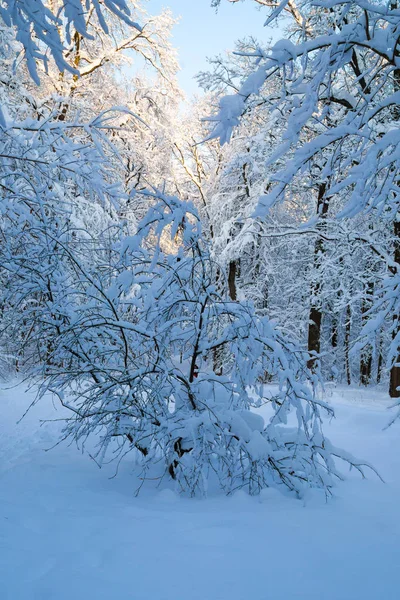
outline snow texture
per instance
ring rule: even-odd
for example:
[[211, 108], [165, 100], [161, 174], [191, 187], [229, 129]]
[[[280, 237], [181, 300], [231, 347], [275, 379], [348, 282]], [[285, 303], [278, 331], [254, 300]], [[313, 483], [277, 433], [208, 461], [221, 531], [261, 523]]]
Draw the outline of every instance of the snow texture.
[[[20, 423], [15, 425], [33, 398], [20, 387], [4, 389], [0, 393], [2, 416], [0, 427], [0, 517], [2, 521], [0, 544], [0, 596], [2, 600], [105, 600], [122, 598], [138, 600], [242, 600], [246, 599], [275, 600], [398, 600], [397, 566], [400, 558], [398, 507], [400, 488], [400, 422], [383, 432], [388, 416], [389, 399], [380, 392], [343, 388], [336, 389], [331, 397], [338, 419], [325, 429], [335, 444], [343, 446], [373, 462], [385, 479], [385, 485], [372, 476], [366, 481], [350, 473], [345, 483], [337, 487], [335, 497], [326, 504], [324, 493], [312, 491], [304, 502], [287, 498], [273, 489], [264, 490], [259, 498], [248, 497], [242, 490], [229, 498], [211, 495], [206, 501], [181, 498], [169, 489], [147, 487], [137, 499], [132, 495], [136, 485], [131, 461], [122, 462], [117, 478], [109, 479], [116, 471], [107, 465], [101, 470], [72, 446], [61, 445], [45, 453], [58, 439], [60, 425], [56, 422], [41, 425], [38, 421], [63, 417], [60, 410], [55, 411], [49, 398], [35, 406]], [[255, 430], [262, 424], [255, 420], [248, 426]]]

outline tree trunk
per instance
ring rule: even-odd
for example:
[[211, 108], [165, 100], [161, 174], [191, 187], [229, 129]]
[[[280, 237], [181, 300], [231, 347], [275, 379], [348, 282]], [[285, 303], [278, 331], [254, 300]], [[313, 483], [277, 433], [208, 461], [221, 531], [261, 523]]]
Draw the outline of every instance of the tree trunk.
[[347, 306], [346, 312], [345, 335], [345, 368], [347, 384], [351, 386], [351, 379], [350, 356], [350, 344], [351, 322], [351, 307], [349, 303]]
[[[371, 380], [372, 368], [372, 357], [371, 348], [366, 347], [361, 350], [360, 361], [360, 384], [365, 386], [369, 385]], [[362, 325], [364, 325], [368, 319], [366, 314], [370, 307], [372, 303], [372, 299], [374, 290], [374, 286], [372, 282], [368, 282], [365, 292], [365, 296], [362, 301], [361, 309], [362, 321]]]
[[[389, 393], [391, 398], [399, 398], [400, 396], [400, 373], [400, 353], [398, 348], [398, 353], [390, 372], [390, 382]], [[394, 261], [400, 266], [400, 221], [396, 220], [394, 223], [395, 246], [394, 253]], [[399, 332], [399, 315], [395, 314], [393, 317], [394, 325], [392, 334], [393, 340]]]
[[400, 363], [400, 357], [398, 354], [396, 363], [392, 367], [390, 373], [390, 382], [389, 393], [390, 397], [395, 398], [400, 398], [400, 367], [396, 365]]
[[379, 339], [378, 350], [377, 373], [376, 380], [376, 381], [378, 385], [381, 381], [382, 377], [383, 365], [383, 358], [382, 349], [383, 345], [382, 334]]
[[331, 343], [332, 349], [334, 349], [336, 351], [338, 344], [338, 324], [336, 320], [334, 320], [332, 326], [331, 339]]
[[[400, 370], [400, 358], [399, 348], [397, 348], [398, 354], [390, 372], [390, 378], [389, 395], [393, 398], [400, 398]], [[395, 239], [394, 256], [394, 260], [397, 265], [399, 265], [398, 270], [400, 269], [400, 222], [397, 215], [394, 224], [394, 233]], [[395, 69], [393, 74], [394, 90], [396, 92], [400, 90], [400, 69]], [[394, 325], [392, 336], [395, 338], [399, 331], [399, 315], [395, 314], [393, 317]], [[392, 108], [394, 119], [398, 121], [400, 120], [400, 106], [397, 104]], [[391, 10], [398, 8], [398, 0], [391, 1]]]
[[[314, 307], [311, 307], [309, 317], [308, 340], [308, 352], [318, 354], [320, 353], [320, 339], [321, 335], [322, 313], [320, 310]], [[308, 362], [308, 367], [312, 369], [315, 363], [315, 358], [311, 358]]]
[[229, 295], [232, 301], [237, 301], [237, 286], [236, 281], [239, 269], [239, 262], [236, 260], [229, 263], [228, 281], [228, 285]]
[[[308, 337], [308, 350], [312, 355], [316, 355], [320, 353], [320, 347], [322, 320], [322, 311], [317, 305], [317, 300], [321, 285], [317, 277], [315, 282], [312, 287], [311, 295], [314, 300], [312, 300], [309, 314]], [[326, 198], [327, 182], [319, 184], [317, 207], [317, 213], [322, 219], [326, 218], [330, 201]], [[324, 250], [322, 239], [318, 238], [315, 243], [314, 252], [314, 264], [318, 273], [319, 265], [320, 255]], [[315, 368], [316, 357], [314, 356], [308, 360], [308, 368], [313, 369]]]
[[366, 352], [362, 351], [360, 361], [360, 385], [368, 386], [371, 380], [372, 362], [372, 356], [370, 352]]

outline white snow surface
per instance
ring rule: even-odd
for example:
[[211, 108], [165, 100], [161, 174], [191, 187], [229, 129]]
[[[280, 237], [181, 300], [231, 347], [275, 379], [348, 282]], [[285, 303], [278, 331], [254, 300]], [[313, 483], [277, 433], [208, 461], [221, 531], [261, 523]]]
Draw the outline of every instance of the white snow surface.
[[114, 479], [115, 464], [101, 469], [72, 445], [62, 444], [46, 452], [57, 440], [61, 426], [59, 422], [40, 424], [40, 420], [61, 417], [64, 413], [54, 408], [51, 399], [43, 399], [18, 425], [16, 423], [34, 397], [20, 385], [7, 390], [4, 384], [0, 392], [0, 600], [352, 600], [398, 600], [400, 593], [398, 570], [400, 562], [400, 422], [383, 431], [390, 417], [389, 398], [382, 392], [338, 387], [327, 394], [337, 413], [337, 419], [325, 425], [325, 431], [333, 443], [374, 464], [385, 480], [384, 485], [372, 473], [366, 481], [351, 472], [335, 489], [335, 497], [326, 503], [323, 494], [311, 492], [304, 502], [287, 497], [274, 490], [267, 490], [257, 499], [238, 491], [232, 498], [214, 494], [205, 500], [181, 498], [171, 489], [159, 489], [151, 482], [135, 497], [137, 481], [130, 458], [125, 459]]

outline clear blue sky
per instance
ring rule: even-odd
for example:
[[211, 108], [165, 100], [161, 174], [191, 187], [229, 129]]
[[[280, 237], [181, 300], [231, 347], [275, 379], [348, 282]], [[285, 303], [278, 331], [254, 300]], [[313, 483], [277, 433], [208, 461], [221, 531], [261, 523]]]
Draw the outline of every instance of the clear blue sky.
[[178, 48], [180, 63], [182, 70], [179, 76], [180, 84], [187, 94], [198, 91], [197, 83], [193, 78], [199, 71], [207, 68], [206, 56], [211, 57], [233, 48], [235, 40], [251, 35], [255, 36], [260, 41], [266, 40], [280, 33], [275, 29], [263, 27], [265, 20], [265, 10], [258, 10], [255, 3], [249, 0], [232, 4], [226, 0], [222, 0], [217, 14], [211, 6], [211, 0], [148, 0], [146, 7], [150, 14], [158, 14], [163, 7], [169, 7], [175, 16], [181, 16], [181, 22], [173, 29], [173, 45]]

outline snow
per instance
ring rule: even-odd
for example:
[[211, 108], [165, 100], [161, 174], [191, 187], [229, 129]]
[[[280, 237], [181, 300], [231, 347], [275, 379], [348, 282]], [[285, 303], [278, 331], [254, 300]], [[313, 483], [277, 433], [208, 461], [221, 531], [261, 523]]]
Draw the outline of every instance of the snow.
[[20, 423], [16, 424], [33, 397], [21, 385], [10, 389], [3, 385], [0, 394], [1, 411], [0, 434], [0, 594], [1, 600], [120, 600], [342, 600], [396, 600], [399, 596], [397, 571], [400, 558], [398, 503], [400, 496], [400, 422], [383, 431], [389, 419], [389, 399], [381, 391], [341, 388], [326, 391], [326, 398], [336, 409], [337, 419], [324, 425], [326, 432], [334, 444], [373, 463], [385, 480], [385, 485], [372, 475], [366, 481], [351, 473], [335, 490], [335, 497], [326, 503], [323, 495], [314, 491], [302, 502], [284, 496], [272, 489], [265, 490], [259, 498], [251, 498], [241, 491], [228, 498], [213, 494], [206, 500], [183, 499], [172, 490], [146, 486], [137, 498], [133, 493], [137, 483], [130, 460], [121, 463], [117, 477], [113, 478], [115, 466], [109, 465], [99, 470], [93, 462], [74, 447], [62, 444], [45, 453], [57, 440], [61, 425], [58, 421], [40, 425], [39, 420], [62, 417], [63, 413], [47, 398], [34, 407]]

